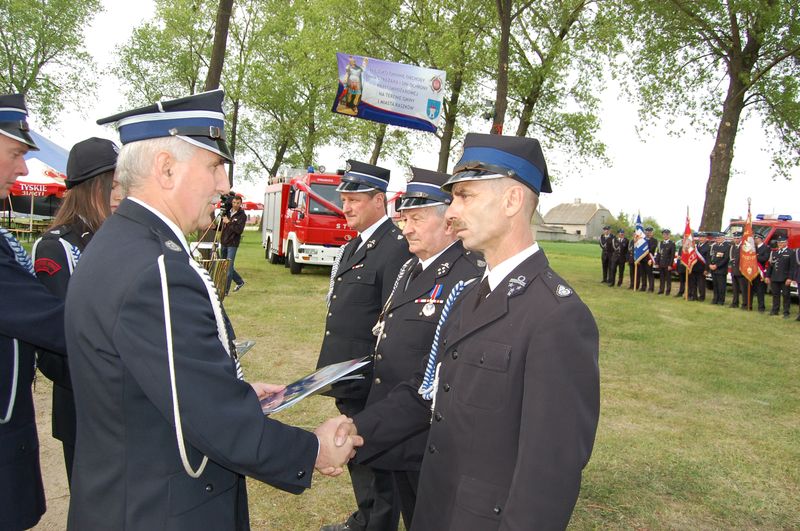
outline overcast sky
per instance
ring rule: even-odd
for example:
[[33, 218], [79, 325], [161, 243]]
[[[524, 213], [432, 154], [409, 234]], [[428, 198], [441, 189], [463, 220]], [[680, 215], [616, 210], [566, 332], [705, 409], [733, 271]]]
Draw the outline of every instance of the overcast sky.
[[[600, 138], [607, 146], [607, 154], [612, 164], [607, 167], [583, 168], [578, 176], [564, 168], [565, 157], [557, 153], [545, 153], [551, 173], [558, 175], [559, 181], [553, 185], [554, 193], [541, 195], [541, 210], [543, 214], [558, 204], [579, 199], [585, 203], [600, 203], [615, 215], [621, 211], [653, 217], [663, 226], [679, 232], [683, 230], [687, 205], [696, 229], [702, 212], [709, 167], [709, 154], [715, 137], [693, 133], [681, 138], [668, 137], [658, 125], [645, 127], [641, 139], [636, 132], [638, 121], [635, 106], [626, 102], [616, 86], [610, 85], [603, 95]], [[46, 129], [52, 140], [68, 149], [75, 143], [90, 136], [100, 136], [117, 140], [113, 128], [96, 126], [95, 119], [126, 109], [126, 105], [115, 78], [107, 72], [114, 61], [114, 48], [128, 39], [134, 26], [153, 15], [153, 1], [124, 2], [104, 0], [105, 12], [98, 14], [86, 32], [87, 47], [93, 55], [101, 73], [97, 100], [82, 109], [71, 109], [64, 113], [59, 122]], [[768, 155], [764, 152], [765, 140], [756, 119], [740, 125], [735, 148], [734, 173], [729, 182], [724, 219], [746, 215], [747, 197], [752, 197], [753, 213], [789, 214], [800, 220], [800, 171], [794, 170], [794, 180], [772, 179]], [[326, 147], [319, 152], [320, 162], [330, 170], [343, 167], [348, 154]], [[410, 164], [435, 170], [437, 150], [415, 152]], [[251, 200], [260, 200], [267, 177], [262, 182], [237, 184], [234, 188], [242, 192]], [[380, 164], [392, 169], [393, 175], [405, 176], [405, 169], [396, 161], [381, 160]], [[336, 80], [331, 80], [331, 99], [335, 93]], [[489, 125], [487, 121], [478, 132], [487, 132]], [[33, 115], [31, 121], [34, 127], [40, 126]], [[430, 143], [438, 147], [438, 139]], [[337, 60], [332, 52], [331, 61]]]

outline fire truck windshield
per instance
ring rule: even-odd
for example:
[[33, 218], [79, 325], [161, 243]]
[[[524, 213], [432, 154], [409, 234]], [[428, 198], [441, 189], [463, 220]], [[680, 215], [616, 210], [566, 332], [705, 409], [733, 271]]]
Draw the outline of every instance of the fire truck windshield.
[[[314, 192], [328, 201], [335, 204], [341, 208], [342, 204], [339, 192], [336, 191], [336, 185], [332, 184], [313, 183], [309, 186]], [[309, 213], [314, 214], [337, 216], [337, 214], [333, 212], [323, 205], [311, 198], [309, 208]]]

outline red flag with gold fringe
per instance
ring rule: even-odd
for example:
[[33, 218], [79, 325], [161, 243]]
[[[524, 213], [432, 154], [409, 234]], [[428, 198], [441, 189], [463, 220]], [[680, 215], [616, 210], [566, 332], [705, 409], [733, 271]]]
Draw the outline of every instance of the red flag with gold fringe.
[[742, 237], [742, 241], [740, 250], [739, 265], [740, 273], [751, 282], [759, 274], [759, 269], [756, 254], [749, 199], [748, 201], [748, 213]]

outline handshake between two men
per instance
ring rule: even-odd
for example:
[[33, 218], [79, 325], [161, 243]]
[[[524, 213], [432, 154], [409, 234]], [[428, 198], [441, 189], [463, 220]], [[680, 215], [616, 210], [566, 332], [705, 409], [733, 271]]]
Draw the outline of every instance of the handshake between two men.
[[[344, 470], [345, 465], [355, 456], [356, 449], [364, 444], [363, 438], [359, 436], [353, 420], [344, 415], [329, 418], [313, 431], [319, 442], [319, 449], [314, 468], [321, 474], [333, 477], [340, 475]], [[287, 386], [255, 382], [249, 382], [260, 400], [271, 394], [281, 395]]]

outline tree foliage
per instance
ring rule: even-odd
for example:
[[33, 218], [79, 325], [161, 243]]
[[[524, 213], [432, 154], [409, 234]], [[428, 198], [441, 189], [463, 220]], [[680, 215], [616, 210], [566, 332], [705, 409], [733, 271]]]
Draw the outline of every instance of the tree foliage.
[[92, 75], [94, 64], [84, 47], [84, 30], [95, 14], [101, 10], [100, 0], [0, 0], [0, 80], [2, 91], [8, 93], [18, 92], [25, 95], [27, 103], [43, 122], [52, 121], [67, 103], [76, 104], [84, 97], [92, 94], [96, 86]]
[[736, 136], [741, 121], [756, 118], [753, 122], [762, 124], [769, 139], [774, 175], [786, 177], [800, 162], [800, 100], [797, 93], [800, 76], [800, 10], [793, 0], [669, 0], [654, 2], [647, 0], [625, 0], [618, 3], [619, 14], [626, 23], [619, 26], [626, 33], [632, 48], [622, 68], [631, 73], [635, 86], [630, 90], [638, 99], [643, 119], [664, 118], [676, 133], [675, 120], [678, 116], [690, 118], [692, 126], [717, 133], [710, 151], [710, 167], [701, 229], [719, 230], [722, 220], [722, 213], [732, 166]]

